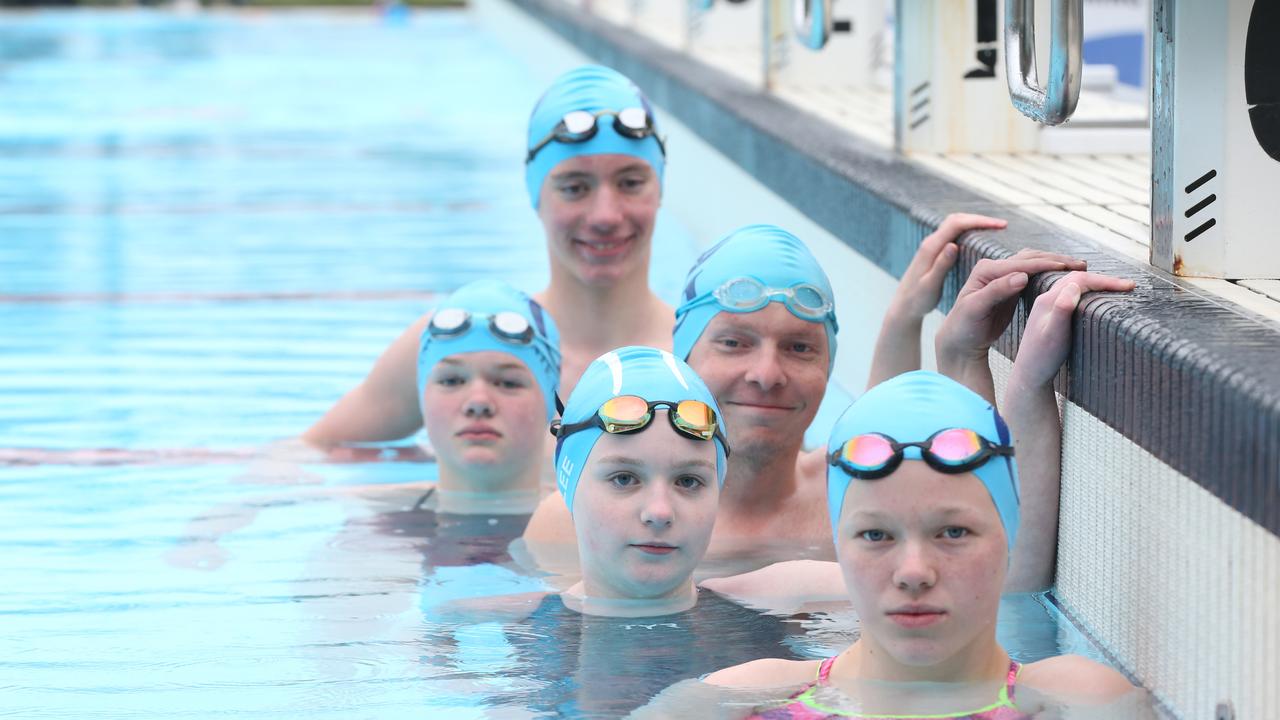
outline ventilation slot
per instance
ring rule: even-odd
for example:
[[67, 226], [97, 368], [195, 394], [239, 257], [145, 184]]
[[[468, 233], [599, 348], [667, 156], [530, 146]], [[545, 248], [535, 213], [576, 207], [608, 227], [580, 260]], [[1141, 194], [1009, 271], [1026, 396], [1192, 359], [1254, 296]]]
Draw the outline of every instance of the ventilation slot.
[[[1184, 212], [1185, 218], [1190, 219], [1217, 201], [1217, 195], [1212, 193], [1198, 201]], [[1210, 170], [1190, 184], [1185, 187], [1185, 194], [1191, 195], [1218, 176], [1216, 170]], [[1184, 236], [1184, 241], [1189, 242], [1195, 239], [1216, 225], [1216, 218], [1210, 217]]]
[[909, 129], [915, 130], [930, 120], [929, 110], [930, 100], [929, 90], [930, 86], [929, 82], [925, 82], [912, 89], [910, 96], [910, 109], [908, 113], [909, 123]]

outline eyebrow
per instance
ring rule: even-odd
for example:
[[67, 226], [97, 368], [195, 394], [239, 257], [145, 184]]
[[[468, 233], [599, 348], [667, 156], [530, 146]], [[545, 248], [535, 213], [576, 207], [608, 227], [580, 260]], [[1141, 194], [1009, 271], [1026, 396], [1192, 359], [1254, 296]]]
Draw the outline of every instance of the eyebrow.
[[[649, 465], [649, 463], [640, 459], [624, 456], [607, 456], [597, 461], [601, 464], [630, 466], [633, 467], [644, 467]], [[680, 462], [670, 466], [674, 469], [679, 470], [695, 467], [715, 471], [715, 463], [704, 459], [697, 459]]]
[[642, 172], [647, 174], [650, 171], [647, 163], [636, 162], [625, 166], [614, 172], [615, 176], [630, 172]]
[[704, 459], [697, 459], [676, 463], [670, 467], [675, 470], [682, 470], [696, 468], [707, 470], [715, 472], [716, 468], [715, 463]]
[[595, 178], [595, 174], [582, 171], [574, 171], [566, 171], [552, 175], [552, 179], [555, 181], [580, 180], [590, 180]]
[[607, 456], [597, 461], [601, 464], [620, 465], [638, 467], [642, 467], [648, 464], [644, 461], [639, 459], [623, 456]]
[[[926, 515], [932, 516], [951, 517], [957, 515], [964, 515], [973, 513], [974, 509], [957, 506], [945, 506], [938, 509], [930, 509]], [[855, 510], [850, 517], [861, 517], [868, 520], [881, 521], [892, 519], [894, 516], [888, 513], [878, 511], [866, 510]]]

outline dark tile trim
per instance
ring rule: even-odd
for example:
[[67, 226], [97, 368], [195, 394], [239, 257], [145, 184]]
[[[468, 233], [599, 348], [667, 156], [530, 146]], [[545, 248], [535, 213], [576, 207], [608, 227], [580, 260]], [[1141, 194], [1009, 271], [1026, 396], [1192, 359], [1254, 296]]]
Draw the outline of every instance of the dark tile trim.
[[[794, 108], [712, 67], [593, 17], [574, 12], [554, 0], [510, 0], [587, 54], [633, 78], [654, 100], [772, 190], [878, 266], [900, 277], [921, 238], [951, 211], [981, 212], [1009, 218], [1009, 229], [997, 234], [973, 234], [963, 242], [960, 260], [944, 291], [943, 309], [949, 309], [961, 279], [982, 257], [1003, 257], [1025, 247], [1065, 252], [1087, 260], [1092, 270], [1134, 279], [1138, 288], [1128, 296], [1091, 295], [1082, 302], [1076, 325], [1069, 377], [1059, 377], [1059, 389], [1075, 403], [1274, 534], [1280, 535], [1280, 325], [1159, 271], [1113, 253], [1091, 241], [985, 197]], [[997, 348], [1012, 358], [1025, 320], [1021, 314]], [[1050, 284], [1054, 277], [1039, 277], [1027, 291], [1023, 308]]]

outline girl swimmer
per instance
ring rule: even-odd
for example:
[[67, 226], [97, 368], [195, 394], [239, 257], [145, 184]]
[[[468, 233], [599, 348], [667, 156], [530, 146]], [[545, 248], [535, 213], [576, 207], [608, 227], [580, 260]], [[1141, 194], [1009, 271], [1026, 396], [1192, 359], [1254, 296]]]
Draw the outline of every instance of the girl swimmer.
[[[862, 623], [861, 638], [845, 651], [824, 661], [761, 660], [711, 674], [706, 682], [719, 686], [756, 688], [804, 685], [783, 704], [758, 709], [754, 718], [864, 717], [1023, 718], [1047, 706], [1106, 706], [1134, 690], [1118, 672], [1078, 656], [1061, 656], [1023, 665], [1011, 660], [995, 638], [996, 612], [1022, 517], [1017, 467], [1009, 431], [989, 401], [955, 381], [934, 373], [916, 370], [873, 387], [841, 417], [830, 436], [827, 477], [829, 511], [841, 576]], [[1116, 281], [1087, 273], [1072, 273], [1036, 300], [1009, 386], [1048, 387], [1069, 350], [1070, 318], [1083, 289], [1100, 289]], [[926, 693], [918, 683], [942, 683]], [[1142, 713], [1137, 701], [1124, 712]]]
[[691, 368], [668, 352], [650, 347], [624, 347], [601, 356], [587, 368], [565, 407], [563, 423], [555, 423], [557, 483], [571, 513], [581, 560], [581, 578], [561, 593], [536, 593], [460, 603], [453, 609], [458, 619], [472, 624], [498, 618], [516, 623], [506, 639], [516, 652], [536, 656], [540, 682], [521, 684], [503, 680], [524, 695], [508, 700], [513, 705], [570, 716], [622, 717], [675, 680], [696, 677], [726, 664], [786, 651], [786, 638], [800, 630], [782, 619], [753, 611], [696, 588], [692, 575], [709, 544], [729, 452], [715, 399]]
[[460, 288], [436, 308], [421, 336], [417, 375], [422, 418], [438, 460], [439, 480], [432, 491], [439, 511], [465, 514], [486, 511], [504, 514], [529, 514], [538, 501], [538, 487], [545, 439], [531, 430], [553, 419], [559, 372], [558, 332], [555, 324], [534, 300], [502, 282], [482, 279]]

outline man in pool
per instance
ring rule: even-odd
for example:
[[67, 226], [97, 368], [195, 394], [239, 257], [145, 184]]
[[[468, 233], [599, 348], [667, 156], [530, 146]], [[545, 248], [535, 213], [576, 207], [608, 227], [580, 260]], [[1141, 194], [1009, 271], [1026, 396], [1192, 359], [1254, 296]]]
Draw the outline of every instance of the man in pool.
[[[552, 276], [548, 287], [535, 296], [562, 328], [561, 393], [570, 391], [584, 367], [601, 353], [621, 345], [638, 343], [669, 348], [674, 312], [648, 288], [648, 273], [653, 229], [661, 198], [665, 151], [651, 107], [639, 89], [626, 77], [604, 66], [583, 66], [565, 73], [552, 84], [533, 109], [527, 132], [526, 183], [532, 204], [544, 227]], [[419, 318], [385, 350], [366, 378], [302, 435], [304, 441], [324, 449], [348, 442], [388, 441], [406, 437], [423, 427], [415, 390], [415, 360], [419, 339], [431, 316]]]
[[[777, 555], [831, 557], [826, 538], [823, 452], [802, 453], [803, 437], [824, 395], [835, 357], [837, 324], [830, 280], [801, 240], [776, 226], [756, 225], [736, 230], [707, 251], [690, 271], [674, 334], [674, 351], [703, 376], [724, 410], [735, 452], [729, 468], [712, 545], [712, 554], [743, 555], [771, 545]], [[945, 277], [957, 258], [955, 239], [969, 230], [1002, 228], [1005, 222], [977, 215], [952, 215], [922, 243], [888, 311], [873, 360], [872, 382], [920, 367], [920, 320], [937, 304]], [[548, 497], [535, 514], [524, 536], [531, 546], [568, 543], [568, 521], [561, 503]], [[1033, 252], [1021, 254], [983, 271], [1003, 276], [1083, 267], [1083, 263], [1065, 257]], [[966, 326], [978, 322], [976, 312], [961, 317]], [[986, 294], [1005, 289], [1007, 284], [998, 284]]]

